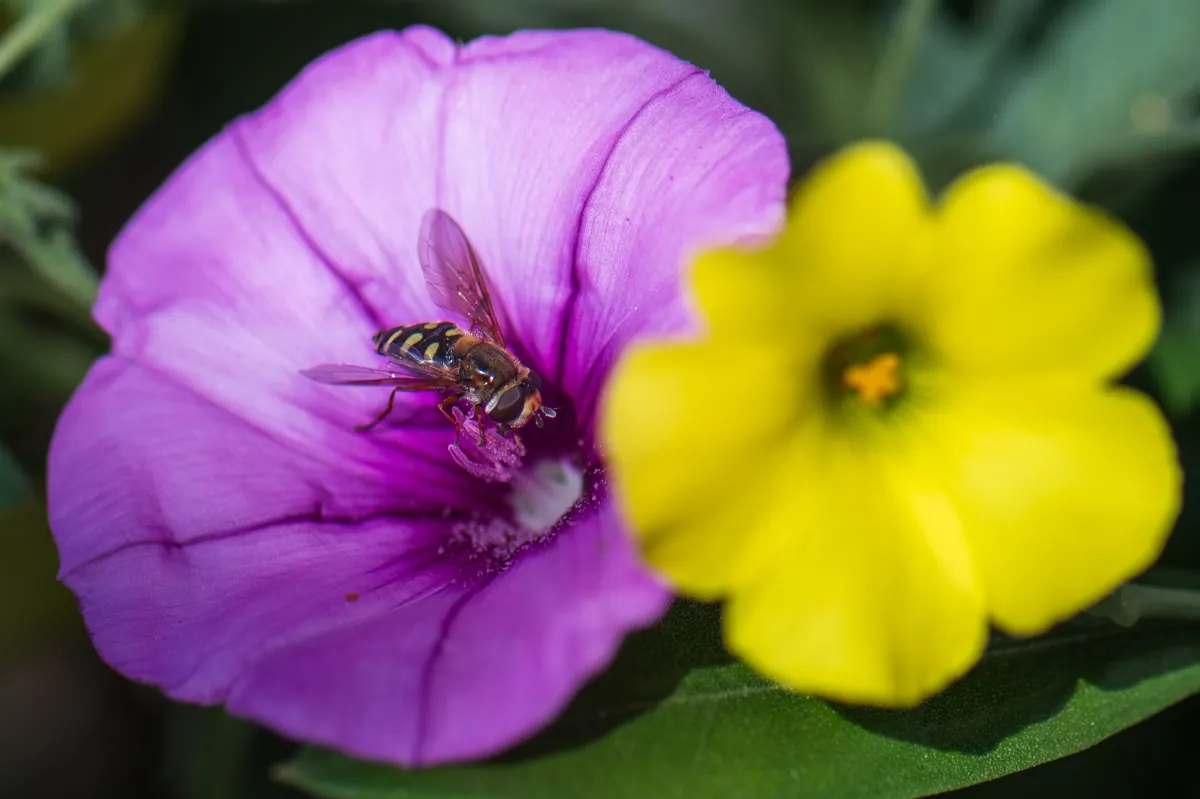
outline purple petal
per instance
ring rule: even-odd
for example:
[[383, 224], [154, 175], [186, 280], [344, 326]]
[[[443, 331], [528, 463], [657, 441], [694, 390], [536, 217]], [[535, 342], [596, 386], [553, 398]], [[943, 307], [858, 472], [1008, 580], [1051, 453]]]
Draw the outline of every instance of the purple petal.
[[[426, 28], [412, 28], [401, 34], [389, 31], [371, 35], [329, 53], [315, 61], [263, 109], [233, 124], [223, 135], [234, 140], [258, 182], [287, 213], [314, 251], [335, 267], [372, 316], [375, 328], [440, 318], [428, 296], [416, 253], [421, 216], [434, 205], [442, 149], [444, 87], [458, 50], [442, 33]], [[356, 352], [343, 348], [344, 361]]]
[[344, 628], [269, 655], [237, 684], [229, 701], [230, 710], [265, 722], [286, 733], [337, 746], [357, 756], [418, 765], [487, 756], [526, 736], [551, 719], [566, 704], [581, 681], [601, 670], [610, 660], [626, 631], [655, 621], [671, 598], [664, 588], [646, 578], [610, 505], [604, 503], [560, 535], [553, 545], [527, 554], [491, 582], [459, 585], [358, 626]]
[[678, 329], [687, 319], [676, 286], [686, 254], [697, 247], [771, 232], [780, 224], [788, 167], [784, 142], [770, 121], [735, 102], [700, 70], [630, 36], [603, 31], [524, 32], [502, 39], [482, 38], [455, 52], [440, 34], [420, 27], [401, 34], [378, 34], [326, 57], [238, 130], [259, 173], [278, 192], [317, 246], [337, 263], [354, 265], [354, 277], [392, 323], [436, 318], [414, 260], [420, 216], [430, 207], [443, 207], [463, 226], [482, 259], [507, 331], [539, 370], [565, 378], [568, 394], [582, 385], [589, 367], [600, 366], [589, 385], [594, 394], [615, 352], [641, 328]]
[[[76, 592], [100, 653], [116, 668], [184, 700], [219, 703], [300, 738], [403, 764], [442, 762], [498, 751], [551, 718], [584, 680], [606, 664], [626, 631], [658, 618], [668, 595], [638, 564], [611, 507], [595, 506], [498, 570], [494, 552], [465, 552], [453, 521], [482, 519], [512, 530], [505, 485], [475, 480], [450, 457], [451, 425], [420, 426], [404, 415], [435, 398], [401, 396], [401, 424], [364, 435], [353, 430], [383, 408], [388, 389], [322, 385], [299, 374], [324, 362], [378, 367], [369, 338], [381, 326], [438, 319], [416, 258], [419, 219], [432, 206], [443, 206], [463, 225], [482, 257], [508, 336], [588, 417], [614, 354], [635, 334], [679, 329], [689, 321], [677, 288], [680, 267], [692, 247], [770, 231], [780, 220], [787, 167], [781, 138], [768, 121], [734, 103], [698, 70], [629, 36], [599, 31], [518, 34], [457, 47], [438, 32], [417, 28], [367, 37], [319, 59], [264, 109], [235, 123], [199, 151], [151, 198], [114, 244], [95, 316], [113, 336], [113, 356], [96, 364], [63, 415], [50, 454], [49, 503], [65, 581]], [[558, 456], [557, 442], [587, 439], [563, 414], [529, 452]]]
[[643, 572], [610, 503], [584, 510], [546, 546], [526, 551], [506, 570], [491, 577], [442, 552], [449, 523], [438, 517], [388, 508], [387, 500], [417, 496], [413, 485], [364, 485], [353, 475], [338, 476], [144, 367], [106, 358], [96, 366], [64, 415], [50, 455], [50, 506], [66, 582], [77, 595], [98, 651], [108, 663], [132, 678], [159, 685], [176, 699], [227, 703], [232, 710], [302, 739], [337, 746], [357, 755], [413, 765], [495, 753], [545, 723], [566, 703], [579, 684], [607, 664], [626, 631], [654, 621], [670, 599], [667, 591]]
[[158, 684], [177, 698], [207, 702], [222, 701], [231, 683], [267, 652], [292, 641], [387, 611], [448, 584], [460, 574], [459, 559], [437, 556], [450, 524], [437, 510], [439, 501], [461, 501], [467, 494], [459, 487], [425, 483], [429, 474], [396, 472], [384, 483], [337, 470], [289, 449], [268, 435], [143, 367], [107, 358], [96, 365], [64, 413], [50, 452], [48, 487], [51, 524], [59, 547], [63, 579], [76, 594], [98, 650], [111, 665], [133, 678]]
[[[423, 759], [432, 762], [495, 753], [497, 740], [518, 741], [558, 714], [582, 682], [603, 669], [614, 655], [625, 632], [648, 625], [660, 618], [670, 601], [670, 593], [658, 582], [647, 578], [613, 503], [604, 500], [560, 532], [549, 547], [526, 553], [486, 589], [466, 601], [448, 629], [429, 682], [429, 723], [424, 732]], [[477, 728], [465, 737], [462, 719], [472, 719]], [[506, 687], [496, 691], [495, 681]]]
[[235, 139], [225, 134], [200, 150], [144, 205], [113, 246], [94, 315], [113, 336], [113, 354], [144, 365], [294, 449], [333, 466], [350, 462], [375, 475], [393, 470], [395, 453], [378, 443], [387, 436], [362, 436], [353, 426], [370, 421], [384, 406], [389, 389], [328, 386], [301, 377], [301, 369], [330, 361], [377, 363], [369, 340], [376, 326], [336, 266], [315, 251], [278, 201], [253, 173]]
[[623, 132], [585, 206], [572, 266], [572, 293], [566, 306], [563, 338], [560, 344], [560, 378], [563, 390], [573, 398], [580, 419], [589, 427], [598, 395], [617, 356], [634, 336], [678, 333], [693, 326], [691, 311], [681, 292], [680, 273], [692, 254], [706, 247], [756, 239], [773, 234], [782, 223], [788, 162], [784, 144], [770, 121], [738, 104], [707, 78], [696, 75], [646, 104]]

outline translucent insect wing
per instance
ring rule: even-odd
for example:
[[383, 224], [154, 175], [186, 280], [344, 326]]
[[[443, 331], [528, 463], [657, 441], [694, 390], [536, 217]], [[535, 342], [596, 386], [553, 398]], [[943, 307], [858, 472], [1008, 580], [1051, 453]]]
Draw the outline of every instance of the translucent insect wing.
[[440, 209], [430, 209], [422, 220], [418, 249], [419, 257], [430, 296], [441, 309], [468, 319], [472, 332], [504, 347], [504, 339], [495, 314], [479, 260], [464, 232], [454, 219]]
[[451, 380], [398, 372], [348, 364], [334, 364], [326, 363], [302, 370], [301, 374], [317, 382], [338, 385], [367, 385], [390, 386], [405, 390], [425, 390], [438, 389], [454, 385]]

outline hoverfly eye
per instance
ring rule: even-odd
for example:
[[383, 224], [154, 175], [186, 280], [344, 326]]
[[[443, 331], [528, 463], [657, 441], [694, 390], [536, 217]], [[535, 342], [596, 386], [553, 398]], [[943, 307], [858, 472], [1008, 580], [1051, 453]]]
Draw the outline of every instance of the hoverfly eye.
[[525, 383], [534, 390], [540, 390], [541, 382], [540, 376], [536, 372], [530, 371], [526, 378]]
[[502, 424], [514, 421], [519, 417], [524, 407], [525, 391], [521, 385], [517, 385], [506, 390], [500, 395], [494, 408], [487, 413], [495, 421]]

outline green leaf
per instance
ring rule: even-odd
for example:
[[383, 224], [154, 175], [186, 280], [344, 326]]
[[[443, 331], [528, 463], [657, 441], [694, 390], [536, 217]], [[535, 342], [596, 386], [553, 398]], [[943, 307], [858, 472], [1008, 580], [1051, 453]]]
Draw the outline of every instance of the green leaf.
[[1148, 367], [1158, 383], [1164, 405], [1173, 415], [1182, 416], [1190, 413], [1200, 399], [1200, 332], [1169, 325], [1163, 330], [1157, 343], [1148, 360]]
[[896, 116], [888, 132], [904, 141], [922, 142], [927, 137], [939, 142], [981, 137], [981, 129], [1003, 99], [1012, 83], [1026, 68], [1026, 55], [1012, 45], [1038, 7], [1038, 0], [1007, 0], [980, 4], [979, 21], [968, 27], [953, 19], [944, 3], [937, 8], [922, 31], [905, 84], [902, 100], [895, 109]]
[[1075, 185], [1111, 160], [1125, 161], [1139, 151], [1150, 157], [1199, 141], [1185, 128], [1192, 124], [1192, 100], [1200, 87], [1200, 72], [1196, 65], [1196, 43], [1200, 35], [1200, 4], [1192, 0], [1097, 0], [1071, 4], [1055, 21], [1043, 41], [1031, 68], [996, 114], [988, 136], [998, 147], [1060, 185]]
[[14, 0], [5, 11], [15, 12], [18, 18], [0, 37], [0, 78], [6, 78], [10, 71], [25, 59], [30, 68], [29, 81], [35, 85], [43, 85], [61, 80], [66, 75], [69, 58], [70, 42], [66, 24], [71, 16], [87, 0]]
[[277, 777], [318, 796], [345, 799], [417, 799], [423, 797], [599, 798], [773, 796], [881, 799], [922, 796], [984, 781], [1080, 751], [1200, 690], [1200, 631], [1174, 626], [1141, 626], [1126, 630], [1096, 619], [1040, 639], [1001, 642], [965, 679], [918, 708], [905, 712], [845, 707], [784, 692], [723, 655], [708, 608], [683, 603], [657, 628], [632, 637], [613, 668], [589, 687], [550, 729], [516, 750], [490, 762], [410, 772], [358, 761], [324, 750], [307, 750], [277, 770]]
[[8, 0], [0, 5], [0, 94], [32, 95], [41, 90], [55, 88], [71, 79], [73, 53], [81, 42], [117, 32], [134, 23], [142, 12], [142, 7], [155, 0]]
[[1158, 385], [1163, 404], [1169, 412], [1178, 417], [1189, 415], [1200, 399], [1200, 262], [1192, 262], [1185, 265], [1174, 279], [1169, 281], [1165, 293], [1170, 299], [1166, 312], [1166, 318], [1158, 340], [1147, 361], [1148, 368]]
[[0, 150], [0, 243], [10, 245], [34, 271], [82, 307], [89, 308], [96, 297], [98, 277], [76, 245], [68, 229], [74, 222], [74, 208], [69, 199], [57, 191], [36, 181], [30, 174], [39, 164], [38, 155], [25, 150]]
[[10, 451], [4, 445], [0, 443], [0, 509], [13, 507], [29, 499], [32, 494], [32, 486], [19, 464]]
[[167, 712], [164, 745], [164, 776], [173, 796], [183, 799], [249, 799], [249, 763], [257, 729], [247, 722], [232, 718], [219, 708], [205, 708], [183, 705], [172, 705]]

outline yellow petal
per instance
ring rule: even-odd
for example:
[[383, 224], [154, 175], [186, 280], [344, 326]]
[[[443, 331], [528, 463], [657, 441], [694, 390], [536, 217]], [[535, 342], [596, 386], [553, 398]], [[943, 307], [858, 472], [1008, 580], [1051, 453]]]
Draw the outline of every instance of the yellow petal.
[[768, 676], [795, 689], [849, 701], [905, 707], [923, 699], [966, 671], [981, 655], [987, 632], [984, 598], [955, 510], [920, 456], [889, 454], [878, 449], [878, 442], [849, 442], [827, 434], [823, 445], [814, 447], [812, 440], [799, 440], [786, 468], [793, 480], [792, 493], [778, 493], [759, 540], [786, 542], [754, 577], [741, 585], [726, 605], [726, 638], [733, 651]]
[[678, 587], [697, 596], [712, 596], [724, 590], [736, 576], [740, 559], [753, 551], [750, 521], [769, 498], [763, 496], [771, 470], [771, 453], [779, 451], [786, 427], [802, 409], [800, 387], [812, 380], [763, 378], [777, 375], [785, 354], [771, 352], [753, 328], [748, 328], [741, 334], [704, 343], [636, 347], [616, 366], [603, 409], [602, 426], [609, 472], [627, 516], [660, 570]]
[[1166, 421], [1149, 400], [1131, 389], [1067, 390], [1058, 385], [1001, 387], [978, 383], [950, 396], [937, 421], [948, 470], [997, 625], [1014, 634], [1034, 634], [1088, 606], [1151, 564], [1159, 554], [1177, 514], [1181, 499], [1181, 474]]
[[705, 320], [707, 329], [718, 335], [733, 335], [744, 341], [748, 338], [786, 335], [789, 331], [781, 329], [780, 322], [792, 313], [794, 299], [788, 291], [791, 265], [775, 256], [772, 251], [749, 251], [733, 249], [719, 249], [703, 252], [695, 260], [691, 273], [691, 283], [700, 306], [698, 315]]
[[1147, 252], [1136, 237], [1122, 225], [1059, 194], [1019, 167], [1000, 165], [977, 170], [951, 186], [937, 214], [937, 233], [929, 300], [937, 310], [921, 322], [934, 349], [948, 365], [961, 370], [983, 373], [1029, 374], [1070, 371], [1085, 378], [1105, 378], [1125, 372], [1147, 351], [1157, 333], [1160, 315]]
[[796, 282], [778, 288], [794, 303], [795, 313], [787, 322], [798, 326], [802, 336], [837, 336], [905, 314], [921, 313], [917, 306], [932, 216], [918, 170], [903, 152], [888, 144], [870, 142], [848, 147], [818, 165], [793, 198], [788, 226], [771, 256], [791, 266]]

